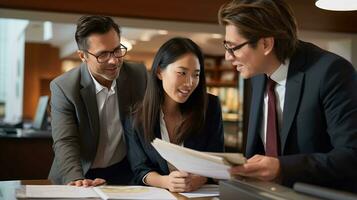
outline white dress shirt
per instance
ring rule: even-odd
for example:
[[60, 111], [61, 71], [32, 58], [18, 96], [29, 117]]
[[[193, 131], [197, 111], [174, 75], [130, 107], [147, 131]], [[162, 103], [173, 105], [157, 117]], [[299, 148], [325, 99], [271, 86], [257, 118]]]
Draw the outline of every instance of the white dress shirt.
[[[160, 112], [160, 126], [161, 138], [163, 141], [170, 142], [170, 138], [169, 135], [164, 118], [164, 114], [161, 109]], [[177, 170], [175, 167], [168, 162], [167, 162], [169, 170], [169, 172]], [[146, 183], [145, 180], [148, 175], [148, 173], [142, 178], [142, 182], [146, 185], [148, 184]], [[183, 146], [183, 142], [182, 144], [179, 145], [182, 146]]]
[[[275, 89], [274, 87], [276, 98], [276, 109], [278, 124], [278, 132], [280, 133], [282, 126], [283, 111], [285, 95], [286, 87], [286, 82], [287, 78], [288, 68], [290, 61], [288, 58], [283, 65], [282, 63], [277, 70], [270, 76], [271, 79], [276, 82]], [[266, 143], [267, 121], [267, 117], [268, 113], [267, 109], [268, 103], [268, 96], [266, 91], [265, 90], [264, 97], [263, 115], [261, 136], [264, 146], [265, 149], [266, 147]]]
[[99, 116], [100, 124], [99, 142], [98, 143], [96, 155], [91, 167], [92, 168], [103, 168], [108, 167], [112, 165], [121, 161], [125, 157], [126, 153], [126, 145], [123, 136], [123, 128], [120, 119], [119, 110], [118, 99], [116, 91], [116, 80], [113, 81], [110, 90], [96, 81], [90, 72], [90, 74], [95, 84], [96, 92], [96, 97]]

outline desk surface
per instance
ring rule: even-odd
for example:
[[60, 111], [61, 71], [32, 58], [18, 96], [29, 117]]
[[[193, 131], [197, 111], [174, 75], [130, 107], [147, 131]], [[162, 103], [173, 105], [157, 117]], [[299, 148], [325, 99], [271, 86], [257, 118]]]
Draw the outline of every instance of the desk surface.
[[47, 132], [48, 136], [46, 137], [42, 137], [38, 134], [28, 135], [0, 135], [0, 180], [18, 180], [47, 179], [53, 159], [54, 155], [52, 148], [52, 139], [49, 132]]
[[[23, 185], [47, 185], [52, 184], [50, 180], [17, 180], [15, 181], [0, 181], [0, 200], [15, 200], [17, 199], [15, 193], [16, 195], [16, 189], [20, 189]], [[190, 198], [187, 198], [177, 193], [173, 193], [174, 196], [179, 200], [187, 200]], [[196, 200], [212, 200], [216, 198], [214, 198], [193, 198]]]
[[15, 138], [16, 139], [24, 139], [28, 138], [35, 139], [52, 139], [51, 130], [40, 130], [26, 129], [22, 129], [18, 128], [17, 130], [16, 128], [16, 133], [6, 133], [2, 131], [0, 131], [0, 138], [7, 139]]

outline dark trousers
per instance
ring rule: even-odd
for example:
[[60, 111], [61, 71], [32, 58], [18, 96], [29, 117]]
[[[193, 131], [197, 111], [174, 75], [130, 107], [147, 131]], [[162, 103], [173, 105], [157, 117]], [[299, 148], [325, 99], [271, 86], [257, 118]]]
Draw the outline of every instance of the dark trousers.
[[85, 178], [90, 179], [101, 178], [106, 180], [107, 184], [114, 185], [128, 185], [132, 184], [133, 173], [132, 172], [127, 157], [125, 157], [122, 161], [105, 168], [99, 168], [91, 169], [86, 173]]

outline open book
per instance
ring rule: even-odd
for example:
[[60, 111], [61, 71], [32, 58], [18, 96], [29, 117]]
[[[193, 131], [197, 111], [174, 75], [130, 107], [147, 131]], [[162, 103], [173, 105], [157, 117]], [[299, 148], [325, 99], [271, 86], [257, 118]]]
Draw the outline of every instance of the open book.
[[17, 191], [16, 196], [17, 198], [36, 199], [99, 199], [108, 200], [113, 199], [148, 200], [176, 200], [176, 198], [168, 191], [164, 189], [152, 187], [142, 186], [110, 186], [88, 187], [80, 187], [64, 185], [26, 185], [23, 190]]
[[245, 164], [246, 160], [242, 154], [236, 153], [216, 153], [202, 152], [194, 150], [177, 145], [166, 142], [156, 138], [152, 143], [154, 147], [164, 159], [174, 166], [179, 170], [203, 176], [208, 177], [219, 179], [229, 179], [231, 178], [230, 174], [228, 170], [231, 166]]

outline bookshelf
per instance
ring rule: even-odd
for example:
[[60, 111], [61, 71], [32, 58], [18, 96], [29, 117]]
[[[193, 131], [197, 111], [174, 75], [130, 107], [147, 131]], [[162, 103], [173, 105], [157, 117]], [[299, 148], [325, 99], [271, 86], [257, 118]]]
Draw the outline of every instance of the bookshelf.
[[221, 103], [222, 111], [222, 115], [224, 128], [225, 146], [227, 152], [242, 152], [243, 122], [243, 108], [242, 104], [243, 100], [243, 84], [244, 84], [234, 66], [229, 62], [225, 61], [224, 56], [213, 56], [205, 55], [205, 69], [207, 86], [208, 92], [215, 95], [219, 97]]

